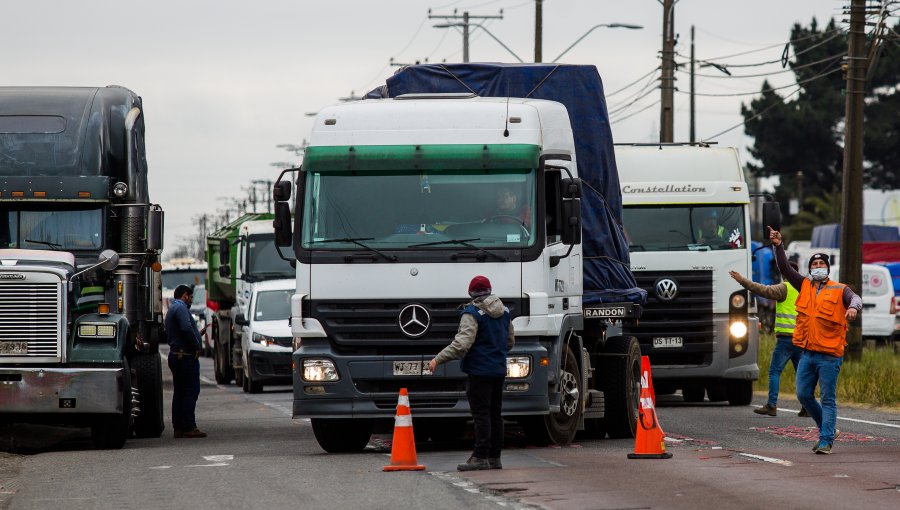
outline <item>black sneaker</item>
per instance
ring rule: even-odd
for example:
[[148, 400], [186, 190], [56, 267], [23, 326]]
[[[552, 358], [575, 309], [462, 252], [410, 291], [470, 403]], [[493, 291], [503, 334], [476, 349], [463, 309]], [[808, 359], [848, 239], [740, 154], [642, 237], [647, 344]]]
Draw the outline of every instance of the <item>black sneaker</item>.
[[457, 465], [457, 470], [459, 471], [487, 470], [492, 469], [490, 464], [486, 458], [480, 458], [472, 456], [468, 459], [466, 463]]
[[831, 454], [832, 452], [832, 445], [818, 444], [814, 450], [815, 454]]
[[801, 406], [801, 408], [799, 412], [798, 413], [798, 417], [808, 417], [810, 416], [808, 412], [805, 408], [806, 407]]
[[777, 407], [767, 404], [760, 408], [754, 409], [754, 413], [763, 415], [772, 416], [777, 416]]
[[488, 458], [488, 462], [490, 466], [490, 469], [502, 469], [502, 465], [500, 457], [497, 457], [493, 458]]

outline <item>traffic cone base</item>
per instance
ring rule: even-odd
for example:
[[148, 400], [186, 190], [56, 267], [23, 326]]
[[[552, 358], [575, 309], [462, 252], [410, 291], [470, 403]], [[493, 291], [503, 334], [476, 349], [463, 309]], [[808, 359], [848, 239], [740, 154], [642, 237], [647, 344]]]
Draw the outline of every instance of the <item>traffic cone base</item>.
[[392, 440], [391, 461], [390, 465], [384, 466], [382, 471], [413, 471], [424, 470], [426, 466], [418, 464], [416, 452], [412, 421], [410, 411], [408, 393], [406, 388], [401, 388], [395, 418], [395, 426]]
[[664, 433], [659, 425], [655, 409], [655, 396], [652, 390], [652, 381], [648, 356], [642, 356], [642, 367], [640, 405], [635, 441], [635, 451], [626, 456], [630, 459], [665, 459], [672, 458], [672, 454], [665, 451]]

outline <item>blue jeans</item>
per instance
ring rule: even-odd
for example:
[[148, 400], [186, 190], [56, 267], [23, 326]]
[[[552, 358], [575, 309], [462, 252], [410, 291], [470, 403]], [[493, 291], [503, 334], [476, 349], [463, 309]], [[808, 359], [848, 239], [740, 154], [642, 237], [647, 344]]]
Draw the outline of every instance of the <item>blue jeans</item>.
[[196, 428], [195, 409], [200, 392], [199, 369], [199, 360], [192, 356], [183, 356], [180, 360], [176, 353], [170, 353], [168, 359], [168, 365], [173, 375], [172, 421], [174, 430], [190, 431]]
[[788, 361], [791, 361], [796, 373], [801, 354], [803, 350], [793, 344], [791, 336], [779, 336], [775, 337], [777, 341], [772, 356], [768, 374], [769, 381], [767, 405], [775, 407], [777, 405], [780, 383], [780, 376]]
[[[819, 428], [820, 432], [819, 444], [826, 445], [832, 445], [834, 438], [837, 413], [835, 393], [837, 381], [842, 363], [842, 358], [811, 351], [804, 351], [798, 366], [796, 380], [797, 398], [809, 413]], [[814, 394], [817, 383], [820, 389], [821, 405], [816, 399]]]

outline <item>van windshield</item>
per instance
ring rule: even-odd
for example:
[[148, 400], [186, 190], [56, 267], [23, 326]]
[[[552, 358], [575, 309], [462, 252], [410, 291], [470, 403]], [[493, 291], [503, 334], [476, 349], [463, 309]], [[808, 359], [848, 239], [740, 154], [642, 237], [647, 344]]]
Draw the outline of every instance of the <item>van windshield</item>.
[[290, 307], [290, 301], [294, 291], [292, 290], [274, 290], [270, 291], [262, 291], [258, 293], [254, 316], [252, 320], [261, 321], [287, 320], [291, 316]]
[[624, 206], [623, 219], [630, 252], [731, 250], [745, 248], [747, 241], [745, 230], [744, 205], [737, 204], [732, 205], [658, 205]]
[[413, 170], [346, 172], [308, 172], [306, 179], [301, 231], [303, 249], [359, 249], [359, 243], [375, 249], [460, 250], [460, 241], [482, 248], [524, 248], [535, 244], [535, 189], [533, 169], [467, 169], [463, 170]]

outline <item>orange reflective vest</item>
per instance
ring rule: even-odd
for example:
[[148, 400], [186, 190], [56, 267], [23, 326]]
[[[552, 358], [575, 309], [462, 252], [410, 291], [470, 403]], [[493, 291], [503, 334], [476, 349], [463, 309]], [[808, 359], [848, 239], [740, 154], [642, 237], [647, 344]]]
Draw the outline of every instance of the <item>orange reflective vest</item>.
[[848, 326], [846, 318], [846, 308], [843, 303], [843, 294], [845, 285], [831, 280], [827, 281], [817, 294], [814, 284], [808, 279], [804, 279], [796, 303], [797, 318], [793, 338], [793, 344], [803, 349], [827, 354], [838, 357], [843, 356], [846, 333]]

